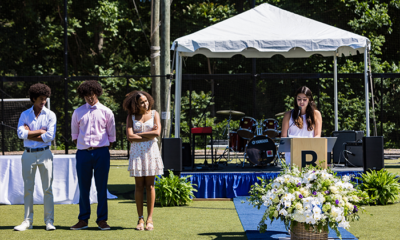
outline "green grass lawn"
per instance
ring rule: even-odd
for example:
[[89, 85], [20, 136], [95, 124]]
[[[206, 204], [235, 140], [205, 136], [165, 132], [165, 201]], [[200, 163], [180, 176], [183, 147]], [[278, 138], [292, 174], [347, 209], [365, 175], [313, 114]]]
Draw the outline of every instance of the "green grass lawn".
[[[79, 205], [55, 205], [55, 220], [54, 224], [58, 230], [50, 232], [45, 231], [45, 226], [43, 220], [43, 205], [34, 205], [34, 229], [21, 232], [13, 231], [13, 227], [20, 224], [23, 221], [24, 205], [0, 205], [0, 239], [247, 239], [244, 232], [232, 201], [216, 201], [210, 202], [196, 201], [188, 206], [176, 207], [164, 207], [156, 206], [153, 218], [155, 229], [154, 231], [136, 231], [135, 229], [138, 217], [136, 211], [136, 205], [133, 199], [134, 187], [134, 178], [129, 177], [127, 169], [127, 161], [122, 160], [120, 161], [112, 161], [112, 165], [109, 177], [109, 191], [117, 195], [118, 199], [108, 201], [109, 207], [109, 218], [108, 222], [111, 227], [111, 231], [100, 231], [95, 223], [97, 204], [92, 204], [92, 217], [89, 221], [89, 228], [84, 230], [76, 231], [69, 230], [69, 227], [75, 224], [78, 221]], [[144, 211], [146, 214], [146, 205]]]
[[369, 240], [373, 239], [380, 240], [396, 240], [400, 239], [400, 224], [399, 220], [400, 212], [400, 203], [391, 204], [384, 206], [366, 206], [365, 208], [368, 212], [360, 214], [360, 221], [350, 223], [350, 227], [349, 231], [354, 235], [361, 240]]
[[[0, 239], [7, 239], [235, 239], [247, 239], [232, 201], [195, 201], [188, 206], [176, 207], [164, 207], [156, 206], [154, 213], [154, 220], [155, 230], [150, 232], [134, 230], [137, 220], [136, 205], [133, 199], [134, 187], [134, 178], [130, 178], [127, 170], [128, 160], [112, 160], [108, 188], [111, 193], [115, 194], [120, 198], [113, 200], [109, 200], [109, 223], [112, 228], [112, 231], [99, 231], [95, 222], [97, 204], [92, 205], [92, 217], [89, 222], [89, 229], [78, 231], [69, 230], [69, 227], [76, 223], [79, 210], [78, 205], [55, 205], [55, 221], [56, 231], [49, 232], [45, 231], [45, 226], [43, 222], [43, 205], [34, 205], [34, 229], [23, 232], [14, 232], [12, 228], [22, 222], [24, 209], [23, 205], [0, 205]], [[367, 213], [361, 214], [361, 221], [351, 223], [350, 232], [360, 239], [364, 240], [375, 239], [400, 239], [400, 225], [399, 221], [400, 211], [400, 204], [391, 204], [387, 206], [366, 206]], [[385, 161], [388, 170], [399, 175], [400, 171], [400, 160]]]

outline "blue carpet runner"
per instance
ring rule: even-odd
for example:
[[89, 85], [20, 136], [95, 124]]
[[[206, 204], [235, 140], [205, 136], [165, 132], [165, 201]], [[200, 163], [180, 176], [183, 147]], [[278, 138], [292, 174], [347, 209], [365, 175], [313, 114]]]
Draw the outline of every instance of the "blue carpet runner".
[[[242, 196], [234, 198], [234, 204], [240, 220], [245, 231], [247, 236], [248, 240], [265, 239], [274, 239], [279, 240], [279, 238], [291, 237], [289, 236], [282, 221], [274, 221], [271, 225], [270, 222], [268, 219], [268, 228], [266, 232], [261, 234], [257, 229], [258, 224], [262, 218], [263, 215], [267, 207], [263, 206], [259, 210], [251, 205], [247, 201], [245, 196]], [[357, 239], [356, 237], [346, 230], [342, 228], [339, 228], [343, 240], [352, 240]], [[339, 239], [334, 231], [330, 229], [328, 237], [335, 239]], [[241, 202], [244, 201], [244, 203]]]

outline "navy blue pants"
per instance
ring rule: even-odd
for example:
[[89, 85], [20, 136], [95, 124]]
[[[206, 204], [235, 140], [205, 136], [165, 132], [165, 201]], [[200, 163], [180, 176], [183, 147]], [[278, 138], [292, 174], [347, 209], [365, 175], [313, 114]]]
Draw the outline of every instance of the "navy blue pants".
[[107, 190], [107, 185], [110, 166], [110, 155], [108, 147], [105, 147], [89, 151], [85, 150], [78, 150], [76, 154], [76, 166], [79, 189], [80, 190], [79, 207], [80, 212], [78, 218], [79, 220], [83, 220], [87, 222], [90, 217], [91, 212], [90, 203], [90, 190], [93, 172], [96, 186], [98, 203], [97, 210], [97, 222], [108, 219]]

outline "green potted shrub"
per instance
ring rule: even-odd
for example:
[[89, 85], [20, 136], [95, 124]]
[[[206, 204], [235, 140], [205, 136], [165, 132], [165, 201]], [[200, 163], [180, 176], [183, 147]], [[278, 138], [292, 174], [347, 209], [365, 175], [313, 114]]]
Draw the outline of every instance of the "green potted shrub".
[[190, 181], [186, 180], [192, 176], [190, 175], [185, 177], [181, 177], [174, 175], [172, 171], [169, 170], [169, 176], [156, 177], [155, 189], [156, 193], [156, 201], [160, 203], [162, 207], [163, 206], [177, 206], [186, 205], [190, 203], [195, 196], [194, 196], [193, 192], [198, 192], [193, 186], [197, 186], [196, 184], [192, 184]]
[[361, 190], [364, 191], [369, 195], [371, 203], [376, 205], [379, 204], [383, 205], [387, 205], [389, 201], [395, 202], [399, 200], [400, 189], [400, 185], [397, 178], [395, 174], [389, 173], [386, 169], [382, 169], [379, 171], [369, 171], [357, 178], [363, 182], [357, 187]]

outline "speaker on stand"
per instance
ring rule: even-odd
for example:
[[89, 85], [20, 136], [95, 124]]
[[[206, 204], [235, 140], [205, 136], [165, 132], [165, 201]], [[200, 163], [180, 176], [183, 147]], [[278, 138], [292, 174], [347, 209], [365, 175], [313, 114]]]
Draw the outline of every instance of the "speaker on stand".
[[191, 170], [192, 166], [191, 149], [190, 143], [182, 143], [182, 165], [183, 169], [186, 169]]
[[362, 140], [363, 135], [364, 137], [364, 132], [362, 131], [355, 131], [351, 130], [353, 131], [336, 131], [332, 132], [332, 136], [337, 138], [333, 150], [333, 164], [346, 164], [346, 160], [340, 155], [342, 155], [344, 150], [345, 150], [345, 143], [348, 142], [356, 142]]
[[179, 175], [182, 170], [182, 142], [181, 138], [162, 138], [162, 156], [164, 167], [164, 172], [168, 173], [168, 169], [174, 172], [174, 174]]
[[380, 171], [383, 167], [384, 169], [384, 147], [383, 136], [377, 136], [375, 137], [363, 137], [363, 151], [364, 159], [363, 157], [364, 163], [364, 172], [372, 170]]
[[360, 139], [360, 141], [348, 142], [346, 142], [345, 147], [345, 152], [344, 154], [347, 159], [346, 164], [349, 167], [362, 167], [364, 166], [363, 149], [363, 143]]

